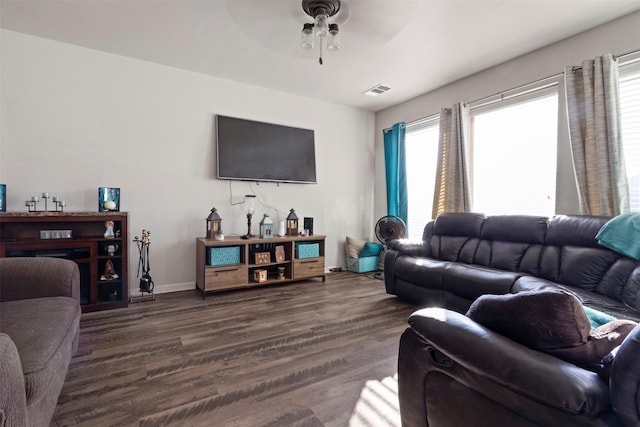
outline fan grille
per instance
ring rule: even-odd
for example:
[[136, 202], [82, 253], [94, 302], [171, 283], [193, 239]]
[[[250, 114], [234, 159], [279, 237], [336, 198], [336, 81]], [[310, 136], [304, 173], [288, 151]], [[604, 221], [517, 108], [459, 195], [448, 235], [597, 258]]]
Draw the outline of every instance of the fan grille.
[[390, 240], [404, 238], [406, 234], [406, 226], [404, 222], [400, 217], [394, 216], [386, 216], [378, 220], [375, 228], [376, 236], [382, 243], [388, 243]]

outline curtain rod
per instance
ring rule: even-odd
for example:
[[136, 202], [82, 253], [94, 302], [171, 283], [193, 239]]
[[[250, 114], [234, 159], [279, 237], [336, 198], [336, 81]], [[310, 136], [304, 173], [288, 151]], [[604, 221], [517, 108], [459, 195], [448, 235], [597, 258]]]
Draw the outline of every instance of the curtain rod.
[[[550, 81], [557, 79], [563, 75], [563, 73], [558, 73], [553, 75], [528, 83], [503, 91], [466, 103], [469, 105], [476, 104], [482, 102], [484, 103], [469, 108], [476, 108], [487, 105], [491, 103], [501, 101], [504, 99], [508, 99], [509, 95], [505, 95], [507, 93], [520, 90], [529, 86], [536, 86], [540, 84], [547, 83], [547, 87], [551, 85]], [[628, 59], [631, 62], [640, 61], [640, 49], [636, 49], [619, 55], [614, 55], [615, 59], [622, 60]], [[410, 127], [432, 119], [440, 113], [434, 113], [432, 115], [420, 118], [406, 123], [405, 126]], [[388, 132], [391, 128], [383, 128], [383, 132]], [[490, 99], [496, 97], [501, 97], [493, 100]]]

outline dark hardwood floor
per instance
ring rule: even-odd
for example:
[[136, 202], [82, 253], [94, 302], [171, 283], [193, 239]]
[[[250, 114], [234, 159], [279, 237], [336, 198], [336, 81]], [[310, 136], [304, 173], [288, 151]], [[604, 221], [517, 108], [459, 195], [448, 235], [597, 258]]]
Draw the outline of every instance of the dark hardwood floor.
[[122, 426], [297, 426], [399, 426], [395, 375], [399, 337], [407, 325], [406, 319], [416, 309], [385, 293], [383, 282], [368, 275], [343, 272], [328, 274], [325, 283], [317, 280], [211, 294], [204, 301], [195, 290], [157, 295], [155, 301], [132, 304], [127, 308], [82, 314], [79, 351], [73, 359], [51, 425]]

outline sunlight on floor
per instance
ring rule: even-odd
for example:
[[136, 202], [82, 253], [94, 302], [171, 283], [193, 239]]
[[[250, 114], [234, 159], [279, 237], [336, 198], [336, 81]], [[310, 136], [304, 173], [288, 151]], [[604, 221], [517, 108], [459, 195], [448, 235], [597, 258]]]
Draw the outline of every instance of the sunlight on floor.
[[401, 426], [397, 389], [398, 391], [397, 374], [392, 377], [386, 377], [380, 381], [376, 380], [367, 381], [361, 392], [358, 402], [357, 402], [349, 422], [349, 427], [380, 427], [384, 426], [397, 427]]

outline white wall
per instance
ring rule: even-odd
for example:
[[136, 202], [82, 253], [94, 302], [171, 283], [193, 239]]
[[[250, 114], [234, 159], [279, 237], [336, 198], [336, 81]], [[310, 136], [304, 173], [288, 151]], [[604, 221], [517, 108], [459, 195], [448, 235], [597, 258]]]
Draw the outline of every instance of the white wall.
[[[563, 72], [565, 66], [580, 65], [582, 61], [606, 53], [621, 54], [640, 49], [640, 11], [627, 16], [481, 72], [377, 113], [376, 118], [376, 178], [375, 217], [386, 214], [386, 196], [383, 141], [382, 131], [397, 122], [408, 122], [438, 113], [440, 109], [461, 101], [471, 102], [491, 95]], [[561, 118], [565, 120], [565, 125], [560, 125], [558, 154], [557, 213], [562, 214], [578, 213], [579, 207], [572, 170], [565, 115], [561, 113]]]
[[[121, 210], [129, 212], [131, 238], [145, 229], [151, 230], [151, 274], [158, 290], [193, 288], [195, 280], [195, 238], [204, 235], [206, 217], [213, 206], [218, 209], [225, 233], [245, 234], [246, 218], [242, 205], [230, 205], [243, 201], [243, 195], [255, 192], [258, 198], [253, 230], [265, 212], [275, 220], [285, 217], [290, 208], [295, 208], [299, 217], [314, 216], [315, 234], [326, 234], [326, 266], [344, 265], [344, 239], [346, 235], [367, 236], [373, 224], [374, 136], [374, 117], [373, 113], [238, 83], [9, 31], [1, 30], [1, 99], [0, 182], [7, 184], [7, 203], [9, 211], [26, 211], [23, 200], [46, 191], [67, 201], [69, 211], [96, 211], [98, 186], [121, 187]], [[217, 180], [215, 174], [214, 114], [227, 115], [315, 130], [318, 184], [293, 184], [253, 183]], [[131, 292], [136, 291], [137, 248], [130, 243]]]

